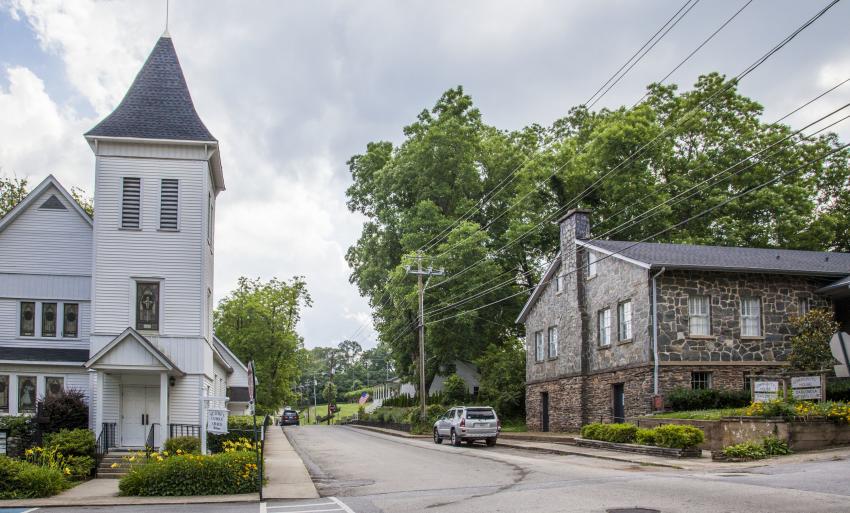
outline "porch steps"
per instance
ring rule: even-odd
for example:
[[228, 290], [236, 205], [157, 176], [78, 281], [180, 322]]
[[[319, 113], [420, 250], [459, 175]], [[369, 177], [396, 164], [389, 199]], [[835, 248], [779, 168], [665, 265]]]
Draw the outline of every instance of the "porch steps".
[[[97, 474], [97, 478], [118, 479], [128, 474], [130, 465], [128, 459], [129, 457], [137, 455], [137, 451], [119, 450], [112, 449], [104, 456], [99, 465]], [[113, 464], [118, 465], [113, 468]]]

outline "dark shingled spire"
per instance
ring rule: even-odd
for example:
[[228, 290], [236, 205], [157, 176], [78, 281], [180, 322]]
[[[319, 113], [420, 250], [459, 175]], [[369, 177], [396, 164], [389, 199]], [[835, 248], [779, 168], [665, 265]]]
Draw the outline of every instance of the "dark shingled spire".
[[170, 37], [163, 36], [159, 40], [122, 101], [114, 111], [85, 135], [95, 137], [120, 137], [154, 139], [209, 141], [216, 140], [205, 126], [196, 112], [172, 42]]

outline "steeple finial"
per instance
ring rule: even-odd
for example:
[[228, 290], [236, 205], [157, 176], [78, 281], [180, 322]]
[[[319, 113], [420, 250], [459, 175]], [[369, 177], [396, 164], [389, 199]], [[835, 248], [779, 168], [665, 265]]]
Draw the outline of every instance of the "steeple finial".
[[166, 9], [165, 28], [162, 37], [170, 38], [170, 34], [168, 29], [169, 21], [170, 0], [166, 0]]

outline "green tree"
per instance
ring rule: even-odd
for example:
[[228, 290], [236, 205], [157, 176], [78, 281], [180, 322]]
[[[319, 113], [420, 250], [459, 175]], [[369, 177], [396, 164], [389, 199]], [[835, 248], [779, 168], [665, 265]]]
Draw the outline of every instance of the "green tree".
[[829, 309], [812, 309], [806, 315], [791, 317], [791, 325], [798, 332], [791, 340], [791, 351], [789, 357], [789, 362], [794, 369], [808, 371], [827, 369], [832, 369], [836, 362], [832, 356], [829, 344], [831, 338], [840, 328], [839, 324], [835, 321], [833, 312]]
[[443, 383], [443, 391], [446, 400], [453, 404], [461, 404], [465, 402], [468, 395], [466, 382], [456, 373], [453, 373], [447, 377]]
[[337, 386], [332, 382], [327, 382], [322, 392], [322, 396], [326, 403], [330, 404], [335, 403], [338, 391]]
[[94, 216], [94, 204], [93, 199], [86, 191], [81, 188], [77, 187], [71, 187], [70, 193], [75, 201], [79, 204], [82, 209], [92, 217]]
[[302, 277], [295, 277], [288, 281], [273, 278], [267, 282], [241, 277], [235, 290], [231, 291], [219, 304], [214, 313], [215, 334], [227, 344], [242, 361], [254, 361], [258, 378], [257, 401], [260, 407], [275, 410], [294, 398], [293, 390], [300, 376], [299, 363], [303, 341], [296, 331], [296, 326], [303, 308], [311, 306], [312, 302]]
[[22, 200], [25, 198], [28, 192], [28, 181], [24, 178], [0, 176], [0, 219], [4, 216], [18, 204]]
[[525, 418], [525, 376], [526, 354], [524, 347], [520, 339], [514, 339], [509, 343], [501, 346], [491, 345], [486, 350], [475, 362], [479, 370], [479, 394], [482, 400], [490, 403], [497, 411], [499, 415], [505, 418]]

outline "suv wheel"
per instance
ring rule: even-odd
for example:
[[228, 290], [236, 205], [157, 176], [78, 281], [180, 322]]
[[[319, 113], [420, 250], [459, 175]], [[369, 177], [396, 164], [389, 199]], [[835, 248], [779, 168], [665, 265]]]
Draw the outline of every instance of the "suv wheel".
[[461, 445], [461, 440], [458, 436], [455, 430], [451, 430], [451, 445], [456, 446], [456, 447]]
[[439, 435], [437, 428], [434, 428], [433, 433], [433, 440], [435, 444], [442, 444], [443, 440]]
[[493, 438], [490, 438], [486, 439], [486, 444], [488, 447], [492, 447], [496, 445], [497, 440], [494, 436]]

